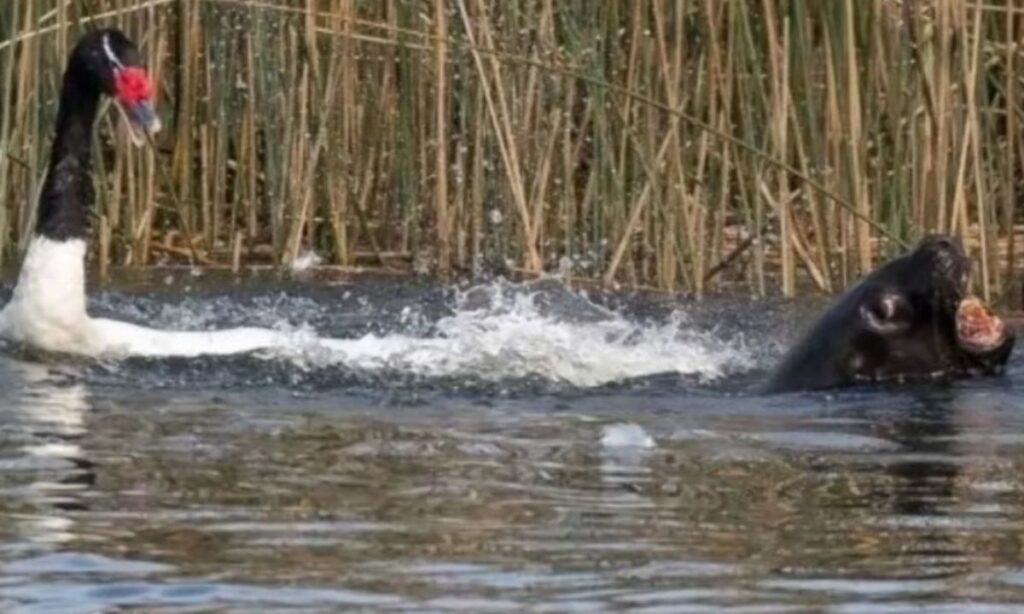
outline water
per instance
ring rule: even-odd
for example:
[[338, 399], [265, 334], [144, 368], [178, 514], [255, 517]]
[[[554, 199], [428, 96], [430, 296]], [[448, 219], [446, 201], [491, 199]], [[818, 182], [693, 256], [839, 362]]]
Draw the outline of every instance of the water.
[[817, 306], [716, 299], [697, 304], [642, 296], [586, 298], [552, 284], [441, 288], [409, 280], [370, 279], [353, 282], [254, 280], [233, 284], [220, 279], [179, 275], [128, 281], [93, 298], [93, 312], [166, 327], [205, 328], [253, 323], [295, 333], [293, 343], [256, 356], [192, 360], [69, 361], [6, 346], [0, 357], [0, 610], [5, 612], [414, 611], [658, 612], [901, 611], [1013, 612], [1024, 599], [1024, 412], [1024, 368], [1015, 357], [1005, 378], [893, 389], [759, 396], [755, 386]]

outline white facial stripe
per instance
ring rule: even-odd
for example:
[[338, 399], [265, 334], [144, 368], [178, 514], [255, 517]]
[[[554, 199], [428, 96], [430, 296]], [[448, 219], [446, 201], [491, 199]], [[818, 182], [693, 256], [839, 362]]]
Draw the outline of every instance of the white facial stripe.
[[102, 37], [103, 48], [105, 53], [114, 66], [120, 69], [124, 67], [122, 63], [116, 55], [111, 47], [109, 37], [107, 34]]

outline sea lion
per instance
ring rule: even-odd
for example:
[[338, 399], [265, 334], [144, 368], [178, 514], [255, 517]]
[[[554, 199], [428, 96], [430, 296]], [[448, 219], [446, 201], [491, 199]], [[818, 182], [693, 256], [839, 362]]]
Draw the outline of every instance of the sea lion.
[[914, 251], [885, 263], [839, 297], [784, 358], [766, 385], [766, 392], [777, 392], [832, 388], [863, 382], [899, 381], [933, 377], [999, 373], [1007, 361], [1015, 340], [1015, 334], [976, 298], [966, 295], [971, 265], [959, 243], [950, 237], [935, 235], [924, 238]]

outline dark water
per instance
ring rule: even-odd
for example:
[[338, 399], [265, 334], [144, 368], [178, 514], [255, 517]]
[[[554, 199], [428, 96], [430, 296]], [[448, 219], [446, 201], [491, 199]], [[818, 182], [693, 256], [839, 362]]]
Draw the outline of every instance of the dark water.
[[210, 327], [254, 323], [364, 341], [359, 350], [325, 355], [314, 342], [255, 357], [106, 361], [57, 359], [6, 346], [0, 359], [0, 610], [7, 612], [415, 611], [872, 612], [1016, 612], [1024, 600], [1024, 364], [1015, 357], [1005, 378], [907, 388], [760, 397], [754, 386], [813, 308], [723, 300], [674, 304], [647, 297], [585, 298], [552, 288], [494, 285], [465, 295], [408, 281], [373, 280], [350, 284], [241, 284], [176, 279], [98, 293], [93, 311], [163, 326]]

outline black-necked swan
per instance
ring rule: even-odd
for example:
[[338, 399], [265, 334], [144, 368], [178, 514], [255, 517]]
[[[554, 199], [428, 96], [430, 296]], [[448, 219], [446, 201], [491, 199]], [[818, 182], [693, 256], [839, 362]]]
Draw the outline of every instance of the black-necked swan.
[[123, 322], [89, 317], [86, 310], [85, 261], [89, 211], [95, 199], [91, 173], [92, 130], [102, 95], [111, 97], [127, 118], [136, 143], [160, 130], [160, 122], [154, 110], [154, 88], [136, 47], [120, 30], [104, 29], [86, 34], [75, 46], [63, 76], [55, 133], [48, 171], [40, 195], [36, 229], [25, 256], [11, 300], [0, 313], [0, 337], [53, 352], [95, 355], [187, 356], [205, 354], [224, 354], [252, 351], [279, 344], [283, 335], [267, 329], [236, 329], [212, 332], [160, 331]]

